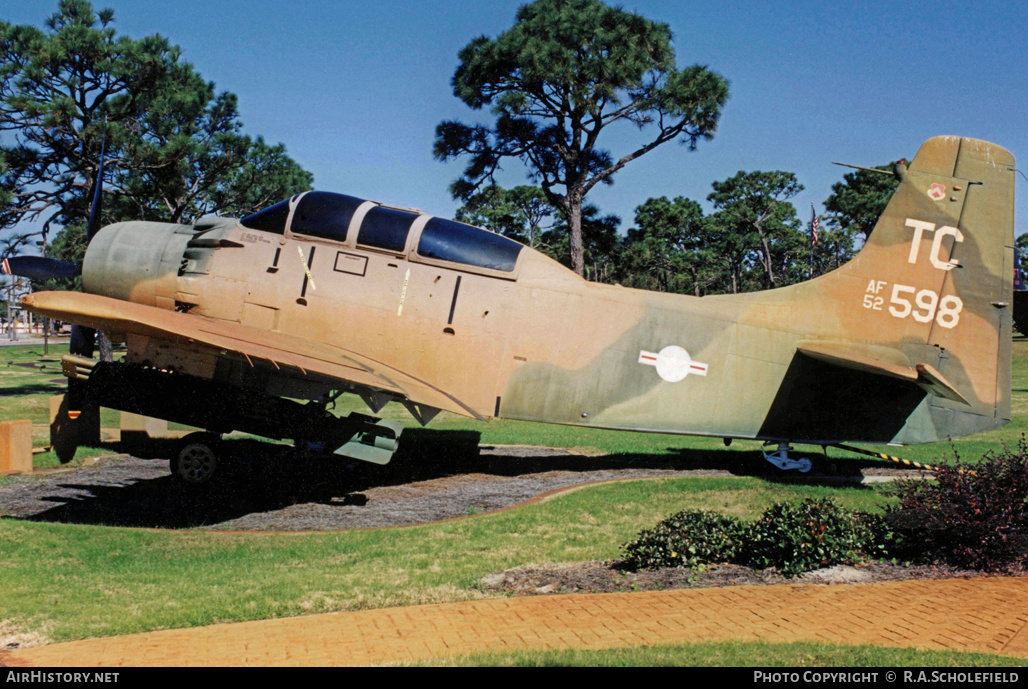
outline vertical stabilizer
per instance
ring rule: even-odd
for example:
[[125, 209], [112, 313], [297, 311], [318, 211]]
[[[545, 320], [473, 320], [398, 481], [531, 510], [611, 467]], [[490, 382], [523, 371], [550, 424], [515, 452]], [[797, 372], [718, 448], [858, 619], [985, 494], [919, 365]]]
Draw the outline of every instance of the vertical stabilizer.
[[[778, 302], [791, 303], [799, 314], [817, 314], [800, 323], [795, 316], [788, 326], [800, 333], [792, 361], [758, 436], [820, 442], [853, 440], [922, 444], [996, 429], [1010, 420], [1013, 256], [1014, 159], [1006, 149], [982, 141], [955, 137], [936, 137], [925, 143], [909, 166], [896, 166], [901, 182], [864, 247], [854, 259], [840, 269], [775, 297]], [[764, 311], [778, 315], [774, 303]]]
[[937, 137], [926, 142], [906, 170], [898, 169], [902, 181], [857, 259], [842, 269], [863, 283], [865, 316], [873, 314], [871, 341], [899, 349], [919, 376], [920, 386], [931, 393], [895, 440], [902, 442], [920, 442], [978, 432], [1003, 425], [1010, 417], [1010, 394], [1012, 317], [1014, 178], [1014, 159], [1006, 149], [978, 140], [955, 137]]

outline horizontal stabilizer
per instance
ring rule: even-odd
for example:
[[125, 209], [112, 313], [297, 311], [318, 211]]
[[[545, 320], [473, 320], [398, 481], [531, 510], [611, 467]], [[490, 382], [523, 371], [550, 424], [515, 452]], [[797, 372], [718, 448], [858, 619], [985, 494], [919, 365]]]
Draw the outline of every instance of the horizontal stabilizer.
[[934, 395], [940, 397], [961, 403], [968, 406], [971, 406], [970, 402], [948, 381], [944, 378], [938, 370], [928, 364], [921, 363], [916, 366], [919, 375], [918, 384]]
[[797, 348], [800, 353], [820, 361], [853, 370], [909, 381], [916, 384], [934, 396], [951, 400], [970, 406], [966, 398], [933, 367], [925, 363], [920, 363], [913, 367], [896, 361], [896, 351], [849, 343], [819, 342], [801, 342]]

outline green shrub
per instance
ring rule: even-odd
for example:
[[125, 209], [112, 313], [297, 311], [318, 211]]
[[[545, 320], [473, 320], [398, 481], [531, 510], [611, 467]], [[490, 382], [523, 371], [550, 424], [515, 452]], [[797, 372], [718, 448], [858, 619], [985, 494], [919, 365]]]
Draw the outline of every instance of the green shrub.
[[637, 539], [624, 545], [625, 558], [622, 565], [629, 569], [654, 569], [664, 567], [680, 567], [696, 569], [710, 563], [734, 563], [761, 569], [774, 567], [788, 577], [831, 565], [856, 562], [887, 555], [892, 535], [881, 517], [843, 509], [830, 499], [808, 499], [800, 503], [779, 503], [767, 509], [758, 520], [747, 525], [736, 519], [715, 513], [697, 510], [680, 512], [664, 520], [653, 529], [642, 531]]
[[933, 481], [906, 481], [896, 490], [900, 502], [881, 516], [846, 510], [830, 499], [808, 500], [798, 503], [779, 503], [767, 509], [759, 519], [747, 525], [733, 519], [705, 511], [679, 512], [624, 546], [627, 566], [634, 568], [683, 567], [695, 568], [714, 562], [730, 562], [761, 569], [774, 567], [789, 577], [823, 567], [888, 557], [989, 571], [1022, 572], [1028, 568], [1028, 440], [1022, 438], [1016, 451], [988, 452], [972, 471], [943, 466]]
[[944, 563], [956, 566], [989, 571], [1019, 571], [1028, 566], [1028, 446], [1022, 437], [1017, 451], [988, 452], [972, 471], [961, 472], [949, 466], [936, 473], [936, 481], [907, 481], [898, 489], [899, 504], [888, 511], [884, 519], [899, 539], [894, 552], [897, 556], [915, 561]]
[[622, 564], [629, 569], [652, 569], [664, 567], [680, 567], [696, 569], [707, 563], [732, 561], [737, 557], [744, 528], [743, 523], [734, 518], [702, 510], [692, 510], [677, 513], [659, 523], [654, 529], [642, 531], [637, 539], [622, 546], [627, 556]]
[[885, 553], [884, 543], [888, 538], [887, 530], [882, 528], [881, 520], [857, 511], [846, 510], [829, 498], [819, 499], [807, 499], [799, 503], [778, 503], [767, 509], [759, 519], [748, 526], [744, 535], [743, 557], [738, 563], [761, 569], [774, 567], [787, 576], [796, 576], [805, 572], [829, 566], [859, 562]]

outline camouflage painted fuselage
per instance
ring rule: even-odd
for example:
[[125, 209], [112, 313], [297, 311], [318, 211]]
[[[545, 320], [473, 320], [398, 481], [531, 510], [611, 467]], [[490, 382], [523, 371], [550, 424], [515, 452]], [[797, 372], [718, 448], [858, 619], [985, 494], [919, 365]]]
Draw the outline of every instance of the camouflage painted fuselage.
[[[415, 212], [405, 235], [386, 248], [366, 246], [360, 228], [377, 204], [362, 203], [334, 236], [313, 236], [297, 230], [293, 199], [280, 231], [266, 231], [225, 219], [187, 226], [124, 222], [101, 231], [90, 246], [82, 276], [86, 292], [160, 309], [168, 321], [136, 332], [109, 319], [84, 320], [125, 332], [132, 361], [310, 400], [333, 389], [360, 393], [374, 404], [392, 399], [483, 418], [496, 417], [627, 430], [824, 443], [855, 441], [921, 443], [999, 428], [1010, 419], [1010, 357], [1013, 256], [1013, 158], [1003, 148], [973, 140], [942, 136], [923, 145], [866, 245], [852, 262], [811, 282], [765, 292], [697, 298], [590, 283], [526, 246], [509, 266], [460, 264], [427, 250], [422, 237], [432, 218]], [[238, 347], [187, 337], [160, 336], [187, 323], [231, 324]], [[247, 343], [295, 343], [308, 362], [256, 353]], [[353, 377], [314, 365], [332, 359], [364, 376]], [[52, 302], [36, 310], [77, 320]]]
[[[1013, 221], [1013, 159], [1001, 148], [965, 139], [945, 138], [929, 141], [918, 155], [869, 240], [855, 260], [840, 269], [810, 282], [766, 292], [698, 298], [664, 295], [593, 285], [545, 290], [545, 282], [522, 296], [522, 303], [537, 301], [539, 313], [560, 313], [565, 328], [534, 332], [528, 342], [562, 338], [543, 362], [526, 361], [513, 372], [504, 390], [502, 414], [509, 417], [630, 429], [736, 437], [823, 442], [854, 440], [906, 443], [928, 442], [999, 428], [1010, 419], [1010, 366]], [[670, 346], [684, 349], [702, 368], [664, 375], [644, 357]], [[949, 386], [932, 385], [917, 368], [920, 363], [935, 369]]]

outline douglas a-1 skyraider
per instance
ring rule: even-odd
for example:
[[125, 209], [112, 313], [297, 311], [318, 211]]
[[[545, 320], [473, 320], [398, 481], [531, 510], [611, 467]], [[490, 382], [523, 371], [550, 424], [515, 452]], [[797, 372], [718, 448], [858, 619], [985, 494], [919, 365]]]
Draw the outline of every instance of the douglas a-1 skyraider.
[[[92, 236], [81, 271], [84, 292], [38, 292], [23, 299], [25, 309], [82, 326], [64, 363], [69, 389], [62, 423], [73, 431], [99, 405], [195, 425], [208, 431], [187, 437], [172, 462], [173, 473], [185, 482], [205, 482], [216, 472], [219, 435], [234, 430], [287, 439], [349, 457], [385, 464], [396, 448], [401, 426], [360, 413], [337, 419], [327, 405], [341, 393], [357, 394], [375, 414], [390, 401], [402, 404], [423, 424], [441, 409], [476, 419], [505, 418], [613, 429], [761, 440], [778, 449], [766, 456], [780, 467], [807, 470], [810, 461], [789, 457], [789, 442], [828, 445], [849, 441], [904, 444], [931, 442], [999, 428], [1010, 419], [1010, 382], [1014, 161], [1006, 150], [983, 141], [940, 136], [925, 143], [909, 167], [897, 165], [898, 188], [861, 253], [843, 268], [808, 282], [765, 292], [695, 298], [587, 282], [544, 255], [501, 236], [442, 218], [337, 194], [309, 191], [240, 220], [210, 217], [191, 225], [131, 222], [110, 225]], [[38, 278], [77, 272], [78, 268], [47, 259], [12, 259], [9, 271]], [[99, 363], [86, 328], [103, 331], [128, 345], [124, 362]]]

